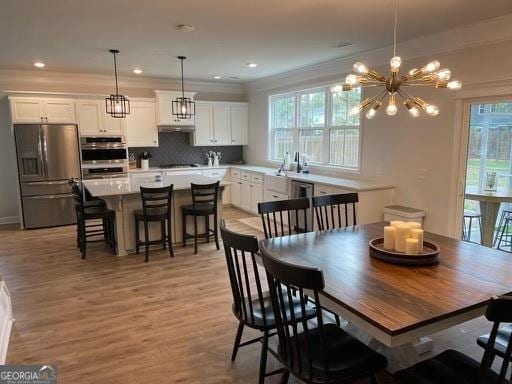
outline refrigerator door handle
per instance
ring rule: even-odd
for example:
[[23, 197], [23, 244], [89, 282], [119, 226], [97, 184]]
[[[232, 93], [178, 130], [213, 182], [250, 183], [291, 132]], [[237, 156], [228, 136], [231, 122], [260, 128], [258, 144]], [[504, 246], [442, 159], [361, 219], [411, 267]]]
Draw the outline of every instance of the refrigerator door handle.
[[41, 129], [41, 137], [40, 144], [42, 148], [41, 151], [42, 161], [43, 165], [43, 169], [45, 178], [48, 178], [47, 163], [48, 165], [47, 148], [47, 141], [46, 136], [43, 129]]
[[62, 181], [49, 181], [31, 182], [24, 182], [23, 184], [32, 186], [35, 185], [64, 185], [69, 183], [69, 181], [68, 180], [64, 180]]

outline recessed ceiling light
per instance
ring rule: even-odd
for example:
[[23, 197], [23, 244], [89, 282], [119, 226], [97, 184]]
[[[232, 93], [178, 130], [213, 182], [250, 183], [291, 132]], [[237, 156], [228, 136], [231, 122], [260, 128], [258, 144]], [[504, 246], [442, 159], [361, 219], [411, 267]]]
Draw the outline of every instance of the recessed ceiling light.
[[139, 68], [135, 68], [134, 70], [133, 68], [133, 73], [137, 74], [141, 74], [143, 71]]
[[216, 75], [212, 77], [215, 79], [220, 79], [223, 77], [219, 75]]
[[348, 42], [339, 42], [332, 45], [331, 44], [331, 48], [339, 49], [342, 48], [348, 47], [353, 45], [352, 43]]
[[230, 76], [230, 79], [236, 80], [240, 78], [236, 76]]
[[192, 25], [186, 24], [179, 24], [175, 26], [175, 28], [176, 30], [182, 32], [189, 32], [194, 30], [194, 27]]
[[45, 63], [40, 61], [36, 61], [38, 62], [34, 62], [34, 66], [38, 68], [43, 68], [45, 67]]
[[247, 63], [247, 66], [251, 68], [255, 68], [259, 65], [256, 63], [250, 62], [252, 63]]

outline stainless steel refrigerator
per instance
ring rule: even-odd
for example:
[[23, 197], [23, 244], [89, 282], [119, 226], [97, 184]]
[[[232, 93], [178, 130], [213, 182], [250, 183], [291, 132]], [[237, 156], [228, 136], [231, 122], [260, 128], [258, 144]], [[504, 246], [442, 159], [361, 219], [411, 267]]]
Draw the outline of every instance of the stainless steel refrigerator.
[[16, 124], [14, 128], [18, 166], [24, 228], [31, 228], [47, 227], [71, 224], [76, 223], [76, 217], [73, 198], [68, 182], [71, 177], [80, 178], [78, 130], [76, 125], [60, 125]]

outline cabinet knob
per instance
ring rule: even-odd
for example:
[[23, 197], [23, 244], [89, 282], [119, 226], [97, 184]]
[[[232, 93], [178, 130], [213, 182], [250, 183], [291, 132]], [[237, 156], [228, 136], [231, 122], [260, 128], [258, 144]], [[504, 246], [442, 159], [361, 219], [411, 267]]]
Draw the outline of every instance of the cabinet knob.
[[42, 123], [44, 119], [43, 117], [40, 118], [41, 120]]

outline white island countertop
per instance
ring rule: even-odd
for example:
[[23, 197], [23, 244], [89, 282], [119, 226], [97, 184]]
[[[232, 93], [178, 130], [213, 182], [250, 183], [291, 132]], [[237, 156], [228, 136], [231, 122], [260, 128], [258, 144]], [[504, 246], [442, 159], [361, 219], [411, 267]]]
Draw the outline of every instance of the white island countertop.
[[[174, 184], [173, 191], [184, 190], [189, 190], [191, 183], [198, 184], [208, 184], [215, 183], [216, 179], [209, 177], [196, 174], [185, 175], [167, 176], [162, 177], [162, 181], [155, 182], [153, 176], [146, 179], [138, 179], [132, 180], [128, 178], [93, 180], [84, 180], [83, 184], [93, 197], [116, 196], [134, 194], [140, 194], [140, 186], [155, 188], [167, 186]], [[224, 186], [231, 183], [222, 180], [219, 186]]]

